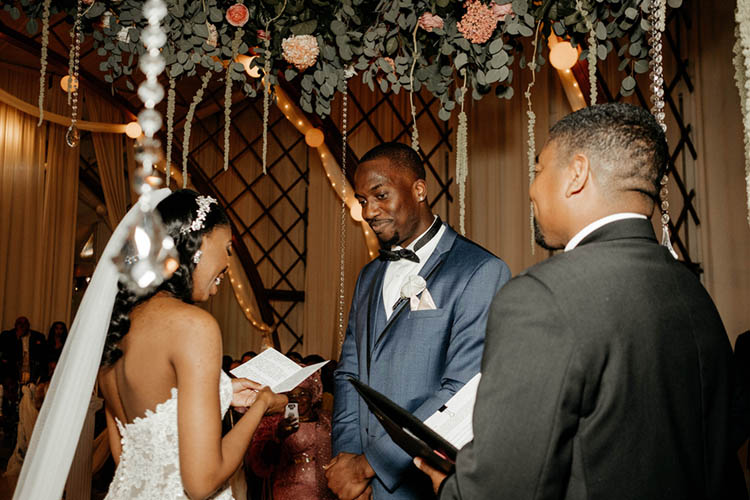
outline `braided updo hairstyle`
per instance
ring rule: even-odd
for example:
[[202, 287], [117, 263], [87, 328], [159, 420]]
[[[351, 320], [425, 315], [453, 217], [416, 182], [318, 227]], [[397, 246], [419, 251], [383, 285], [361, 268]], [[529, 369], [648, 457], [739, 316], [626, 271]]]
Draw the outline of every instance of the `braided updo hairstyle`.
[[146, 301], [162, 290], [187, 303], [192, 303], [193, 282], [192, 275], [197, 264], [193, 262], [193, 256], [200, 249], [204, 235], [212, 232], [217, 226], [229, 226], [229, 219], [218, 203], [212, 203], [206, 213], [202, 228], [181, 233], [182, 228], [187, 228], [196, 219], [198, 212], [197, 199], [200, 193], [187, 189], [182, 189], [174, 192], [159, 203], [156, 208], [165, 226], [167, 233], [173, 238], [179, 259], [179, 266], [172, 276], [150, 293], [143, 295], [137, 295], [130, 291], [122, 282], [118, 283], [118, 292], [115, 300], [102, 358], [102, 366], [109, 366], [115, 363], [123, 354], [119, 347], [119, 343], [128, 332], [130, 327], [130, 313], [135, 306]]

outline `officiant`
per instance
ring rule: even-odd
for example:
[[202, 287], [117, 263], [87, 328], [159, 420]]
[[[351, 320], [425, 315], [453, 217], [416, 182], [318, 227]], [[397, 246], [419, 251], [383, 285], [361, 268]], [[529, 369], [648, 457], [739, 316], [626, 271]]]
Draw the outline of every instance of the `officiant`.
[[380, 257], [363, 268], [357, 281], [339, 366], [335, 374], [335, 399], [332, 436], [334, 457], [327, 471], [329, 486], [342, 500], [363, 497], [411, 499], [432, 497], [431, 484], [412, 464], [409, 456], [394, 444], [346, 379], [352, 377], [366, 383], [421, 419], [430, 416], [479, 371], [489, 306], [496, 293], [511, 276], [505, 263], [476, 244], [459, 235], [430, 210], [423, 162], [413, 149], [401, 143], [386, 143], [376, 147], [363, 156], [354, 174], [355, 194], [361, 205], [363, 217], [377, 236], [381, 246]]

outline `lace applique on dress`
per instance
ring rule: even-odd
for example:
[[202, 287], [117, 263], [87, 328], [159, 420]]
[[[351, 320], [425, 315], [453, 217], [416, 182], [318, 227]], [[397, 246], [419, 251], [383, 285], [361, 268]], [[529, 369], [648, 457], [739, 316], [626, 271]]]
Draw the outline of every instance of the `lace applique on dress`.
[[[177, 388], [172, 388], [170, 398], [156, 406], [155, 411], [147, 410], [144, 417], [137, 417], [129, 424], [125, 425], [116, 420], [121, 437], [122, 451], [119, 465], [116, 471], [105, 500], [145, 499], [187, 499], [181, 480], [179, 458], [177, 419]], [[222, 371], [220, 377], [220, 393], [221, 413], [223, 417], [230, 405], [233, 393], [231, 379]], [[228, 484], [218, 490], [212, 499], [221, 500], [234, 500]]]

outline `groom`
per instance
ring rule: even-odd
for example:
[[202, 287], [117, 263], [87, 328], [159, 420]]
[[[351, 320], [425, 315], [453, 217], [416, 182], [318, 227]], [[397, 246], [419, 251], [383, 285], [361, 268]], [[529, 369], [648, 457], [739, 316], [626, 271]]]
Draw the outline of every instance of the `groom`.
[[334, 458], [327, 470], [329, 486], [341, 499], [370, 498], [416, 499], [432, 497], [429, 481], [411, 464], [411, 458], [395, 444], [358, 396], [346, 378], [356, 378], [384, 394], [420, 419], [425, 419], [439, 408], [479, 370], [488, 311], [493, 297], [511, 275], [505, 263], [477, 245], [459, 235], [432, 213], [428, 202], [424, 168], [418, 154], [408, 146], [397, 143], [386, 143], [374, 148], [363, 157], [354, 175], [355, 195], [362, 206], [363, 216], [379, 239], [382, 249], [380, 258], [369, 263], [361, 272], [355, 290], [339, 367], [335, 375], [335, 402], [332, 437]]

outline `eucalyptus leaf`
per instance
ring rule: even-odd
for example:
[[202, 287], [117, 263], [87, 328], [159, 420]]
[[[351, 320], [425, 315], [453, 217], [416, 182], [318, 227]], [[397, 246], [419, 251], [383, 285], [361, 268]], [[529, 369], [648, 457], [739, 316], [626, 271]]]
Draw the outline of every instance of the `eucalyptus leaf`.
[[286, 81], [290, 82], [298, 75], [297, 71], [291, 68], [289, 68], [285, 70], [284, 74]]
[[621, 84], [621, 88], [626, 91], [632, 92], [635, 89], [636, 85], [636, 79], [631, 76], [626, 76], [628, 77], [624, 78]]
[[438, 113], [438, 116], [441, 120], [446, 121], [450, 120], [451, 113], [447, 110], [446, 109], [441, 107]]
[[395, 53], [398, 48], [398, 41], [396, 37], [392, 37], [387, 40], [386, 45], [386, 53], [390, 55]]
[[203, 23], [199, 23], [201, 24], [195, 24], [193, 28], [193, 34], [204, 39], [207, 39], [209, 35], [208, 29], [206, 25]]
[[468, 61], [468, 57], [465, 53], [461, 52], [454, 59], [454, 65], [456, 69], [460, 69], [465, 65], [466, 65]]
[[314, 33], [317, 26], [317, 20], [313, 19], [308, 21], [303, 22], [293, 25], [290, 29], [293, 34], [298, 36], [303, 35], [310, 35]]
[[209, 17], [210, 21], [214, 23], [218, 23], [222, 21], [224, 17], [222, 11], [215, 7], [213, 7], [209, 9]]
[[649, 65], [648, 61], [643, 59], [638, 59], [640, 60], [636, 60], [634, 65], [634, 69], [636, 73], [641, 74], [645, 73], [649, 71]]

